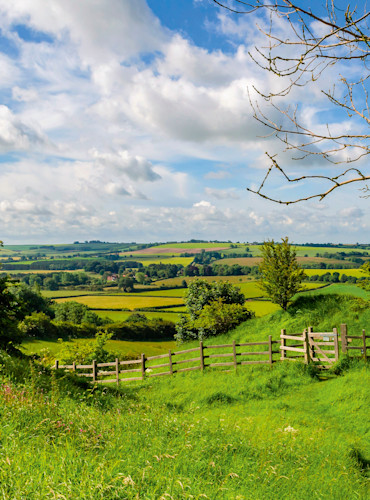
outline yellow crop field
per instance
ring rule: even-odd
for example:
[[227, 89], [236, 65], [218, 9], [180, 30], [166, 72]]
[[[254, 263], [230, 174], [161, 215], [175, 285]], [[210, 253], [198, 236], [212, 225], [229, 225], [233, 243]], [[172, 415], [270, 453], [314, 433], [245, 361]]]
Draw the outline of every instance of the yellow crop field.
[[89, 296], [55, 299], [58, 303], [72, 300], [84, 304], [92, 309], [127, 309], [132, 310], [140, 308], [147, 308], [169, 306], [180, 304], [184, 304], [181, 298], [162, 297], [138, 296], [93, 296]]
[[247, 276], [215, 276], [195, 277], [181, 276], [179, 277], [166, 279], [155, 282], [155, 283], [159, 288], [162, 284], [166, 287], [173, 287], [180, 286], [183, 280], [184, 280], [188, 283], [196, 279], [203, 279], [210, 282], [217, 281], [228, 281], [234, 284], [239, 284], [245, 282], [249, 282], [254, 281], [251, 277]]
[[168, 256], [162, 254], [157, 257], [158, 258], [152, 257], [148, 259], [142, 258], [135, 258], [134, 260], [143, 264], [143, 266], [148, 266], [151, 264], [160, 264], [160, 263], [168, 265], [182, 265], [185, 267], [189, 265], [193, 261], [193, 257], [176, 257]]
[[[178, 313], [174, 312], [168, 312], [167, 308], [166, 310], [155, 312], [151, 311], [145, 312], [140, 312], [140, 314], [144, 314], [148, 319], [156, 319], [161, 318], [164, 320], [171, 321], [175, 323], [179, 320], [181, 314], [185, 313], [179, 311]], [[129, 311], [121, 311], [99, 310], [94, 310], [100, 317], [106, 318], [110, 318], [114, 322], [119, 322], [124, 321], [130, 317], [133, 313]]]
[[245, 305], [247, 309], [252, 311], [255, 312], [256, 316], [259, 317], [266, 315], [281, 309], [279, 306], [269, 301], [257, 301], [251, 300], [253, 301], [246, 301]]
[[309, 276], [318, 275], [320, 276], [327, 273], [333, 274], [334, 272], [338, 272], [340, 275], [340, 277], [344, 274], [358, 278], [365, 277], [365, 274], [359, 269], [305, 269], [305, 273]]

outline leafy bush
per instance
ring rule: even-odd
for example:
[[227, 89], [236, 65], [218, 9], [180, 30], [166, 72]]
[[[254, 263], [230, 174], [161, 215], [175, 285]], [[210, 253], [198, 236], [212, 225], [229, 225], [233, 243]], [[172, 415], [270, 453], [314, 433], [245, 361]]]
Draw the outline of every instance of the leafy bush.
[[175, 339], [180, 342], [193, 339], [203, 339], [212, 336], [223, 334], [250, 318], [254, 317], [254, 314], [244, 307], [245, 297], [241, 292], [239, 288], [228, 282], [221, 281], [215, 282], [209, 282], [205, 280], [197, 279], [190, 283], [185, 296], [185, 302], [189, 317], [182, 316], [180, 320], [176, 325], [176, 330]]
[[98, 326], [104, 325], [105, 321], [92, 311], [85, 305], [74, 301], [66, 301], [68, 302], [59, 303], [55, 304], [54, 308], [55, 312], [55, 320], [59, 322], [70, 322], [76, 324], [89, 323]]
[[56, 337], [58, 333], [58, 329], [56, 325], [52, 322], [49, 316], [42, 312], [38, 313], [35, 312], [30, 315], [25, 317], [23, 321], [19, 323], [18, 327], [21, 332], [26, 336], [30, 337], [45, 338], [52, 338]]
[[254, 313], [250, 311], [242, 305], [238, 304], [225, 304], [221, 298], [205, 306], [195, 320], [182, 316], [179, 322], [176, 326], [176, 332], [175, 339], [180, 342], [192, 339], [203, 339], [211, 336], [215, 336], [226, 333], [243, 322], [254, 317]]
[[70, 364], [74, 362], [78, 364], [88, 364], [95, 360], [99, 363], [111, 362], [118, 358], [122, 359], [122, 356], [114, 352], [105, 349], [106, 342], [110, 339], [112, 335], [106, 332], [100, 332], [96, 334], [95, 340], [93, 343], [89, 342], [83, 342], [79, 341], [64, 344], [62, 340], [60, 340], [62, 347], [58, 354], [58, 358], [61, 364]]
[[170, 321], [164, 320], [160, 318], [150, 319], [145, 318], [145, 320], [139, 317], [139, 314], [135, 314], [130, 316], [127, 320], [122, 322], [106, 325], [105, 329], [112, 334], [112, 339], [119, 340], [138, 340], [142, 341], [147, 340], [164, 340], [173, 339], [175, 332], [175, 324]]

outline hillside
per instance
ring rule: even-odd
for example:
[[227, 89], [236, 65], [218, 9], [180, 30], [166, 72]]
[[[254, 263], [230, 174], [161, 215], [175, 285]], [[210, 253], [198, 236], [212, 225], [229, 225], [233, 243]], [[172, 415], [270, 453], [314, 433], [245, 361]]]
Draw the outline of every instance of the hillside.
[[[276, 363], [273, 368], [254, 366], [240, 369], [237, 376], [224, 371], [208, 369], [203, 374], [195, 372], [141, 382], [116, 389], [107, 387], [94, 388], [62, 372], [55, 377], [41, 367], [31, 369], [27, 359], [21, 360], [1, 354], [1, 444], [0, 490], [3, 498], [155, 499], [162, 498], [256, 499], [359, 498], [366, 498], [370, 453], [368, 428], [369, 374], [364, 361], [340, 361], [335, 370], [323, 379], [317, 376], [316, 371], [299, 363]], [[365, 301], [346, 297], [301, 297], [286, 313], [280, 312], [245, 323], [221, 339], [250, 340], [278, 332], [280, 326], [297, 332], [310, 321], [317, 328], [331, 328], [344, 321], [354, 330], [369, 324], [369, 310]]]

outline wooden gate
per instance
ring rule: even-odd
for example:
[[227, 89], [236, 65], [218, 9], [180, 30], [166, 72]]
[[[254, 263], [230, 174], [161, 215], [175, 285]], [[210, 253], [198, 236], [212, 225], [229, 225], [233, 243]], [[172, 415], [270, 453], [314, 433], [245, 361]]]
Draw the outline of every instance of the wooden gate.
[[335, 362], [339, 360], [339, 348], [338, 333], [335, 327], [332, 332], [322, 332], [314, 333], [312, 328], [310, 327], [307, 332], [307, 339], [309, 346], [309, 361], [317, 363], [319, 368], [328, 369]]

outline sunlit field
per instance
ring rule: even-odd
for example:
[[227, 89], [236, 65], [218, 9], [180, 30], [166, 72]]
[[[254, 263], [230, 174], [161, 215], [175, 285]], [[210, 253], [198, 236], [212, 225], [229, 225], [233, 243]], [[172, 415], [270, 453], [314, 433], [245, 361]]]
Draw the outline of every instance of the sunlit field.
[[[183, 304], [183, 300], [181, 298], [161, 297], [119, 296], [85, 296], [83, 297], [76, 297], [72, 300], [86, 305], [92, 309], [126, 309], [131, 310], [145, 308], [156, 308], [166, 306], [172, 306], [178, 304]], [[59, 299], [56, 299], [56, 302], [65, 302], [71, 299], [68, 298], [63, 298]]]

